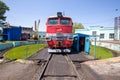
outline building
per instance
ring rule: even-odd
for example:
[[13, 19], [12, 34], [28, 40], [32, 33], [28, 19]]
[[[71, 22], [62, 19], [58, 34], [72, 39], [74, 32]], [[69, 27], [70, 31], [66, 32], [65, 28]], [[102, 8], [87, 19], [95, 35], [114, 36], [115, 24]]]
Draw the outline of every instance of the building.
[[22, 33], [26, 33], [31, 34], [33, 31], [33, 27], [29, 28], [30, 27], [21, 27], [22, 29]]
[[3, 32], [4, 36], [3, 35], [4, 40], [11, 40], [9, 41], [14, 40], [21, 40], [21, 27], [18, 27], [14, 26], [13, 28], [13, 26], [10, 28], [3, 28]]
[[46, 36], [46, 32], [44, 31], [39, 31], [38, 33], [38, 37], [41, 38], [45, 38]]
[[0, 25], [0, 41], [4, 40], [3, 39], [3, 28], [1, 24]]
[[90, 28], [88, 29], [77, 29], [76, 28], [75, 33], [79, 33], [89, 35], [91, 36], [90, 39], [94, 40], [95, 36], [97, 40], [97, 41], [104, 40], [114, 40], [114, 27], [110, 27], [96, 26], [90, 26]]
[[8, 22], [1, 20], [0, 21], [0, 41], [3, 41], [4, 40], [4, 36], [5, 36], [7, 35], [3, 35], [5, 34], [3, 33], [5, 28], [11, 28], [11, 27]]
[[34, 32], [33, 31], [33, 27], [29, 28], [30, 27], [21, 27], [22, 29], [22, 34], [21, 38], [22, 40], [26, 40], [32, 38], [32, 36]]
[[26, 40], [31, 38], [29, 37], [32, 37], [33, 32], [33, 28], [26, 27], [16, 26], [10, 26], [9, 28], [5, 27], [3, 28], [4, 40]]
[[120, 15], [119, 17], [115, 17], [114, 24], [114, 30], [115, 36], [115, 40], [120, 40]]
[[3, 26], [4, 26], [1, 20], [0, 23], [0, 41], [3, 41]]
[[73, 35], [74, 39], [73, 42], [73, 46], [71, 47], [75, 50], [73, 51], [81, 52], [82, 52], [82, 51], [87, 53], [88, 55], [90, 52], [90, 39], [89, 41], [90, 37], [90, 36], [85, 34], [77, 33]]

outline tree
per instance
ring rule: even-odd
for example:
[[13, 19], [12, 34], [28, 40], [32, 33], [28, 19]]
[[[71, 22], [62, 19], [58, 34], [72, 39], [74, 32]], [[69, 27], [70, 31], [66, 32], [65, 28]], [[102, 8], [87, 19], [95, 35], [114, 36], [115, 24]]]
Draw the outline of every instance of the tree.
[[5, 11], [9, 11], [9, 7], [2, 1], [0, 0], [0, 20], [4, 20], [5, 21], [6, 20], [6, 16], [3, 15], [7, 12]]
[[75, 33], [75, 29], [84, 29], [84, 26], [80, 23], [74, 23], [73, 28], [73, 35]]

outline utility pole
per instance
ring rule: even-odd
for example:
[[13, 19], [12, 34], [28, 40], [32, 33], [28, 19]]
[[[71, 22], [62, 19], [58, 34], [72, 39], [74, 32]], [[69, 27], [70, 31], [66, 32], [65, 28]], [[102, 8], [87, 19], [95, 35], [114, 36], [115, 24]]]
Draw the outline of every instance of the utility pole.
[[[117, 24], [118, 28], [117, 27], [118, 31], [117, 30], [118, 34], [117, 34], [119, 42], [120, 42], [120, 15], [117, 16], [118, 20]], [[120, 9], [115, 9], [116, 12], [120, 11], [118, 10]]]
[[96, 38], [95, 36], [94, 47], [94, 59], [96, 59]]

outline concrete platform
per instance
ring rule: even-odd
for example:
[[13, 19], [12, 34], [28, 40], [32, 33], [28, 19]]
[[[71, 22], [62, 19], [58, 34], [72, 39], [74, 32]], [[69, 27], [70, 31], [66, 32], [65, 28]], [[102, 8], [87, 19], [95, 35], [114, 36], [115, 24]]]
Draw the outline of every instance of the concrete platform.
[[86, 80], [120, 80], [120, 57], [114, 57], [116, 58], [112, 58], [100, 60], [90, 61], [82, 63], [81, 62], [81, 66], [80, 70], [82, 70], [86, 76], [83, 78]]
[[77, 53], [69, 54], [70, 58], [73, 62], [82, 62], [92, 60], [94, 60], [94, 57], [91, 56], [82, 52], [81, 53]]

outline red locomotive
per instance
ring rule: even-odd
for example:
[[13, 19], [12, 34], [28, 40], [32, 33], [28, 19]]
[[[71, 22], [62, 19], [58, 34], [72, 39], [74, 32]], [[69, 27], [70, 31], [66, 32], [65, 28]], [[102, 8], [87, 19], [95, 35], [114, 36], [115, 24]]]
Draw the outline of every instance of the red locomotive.
[[49, 53], [60, 52], [60, 53], [62, 52], [66, 52], [70, 53], [71, 52], [71, 48], [73, 40], [72, 31], [73, 23], [71, 18], [66, 16], [63, 16], [61, 12], [59, 12], [58, 11], [57, 16], [50, 17], [47, 19], [46, 26], [46, 39], [48, 47], [48, 51]]

